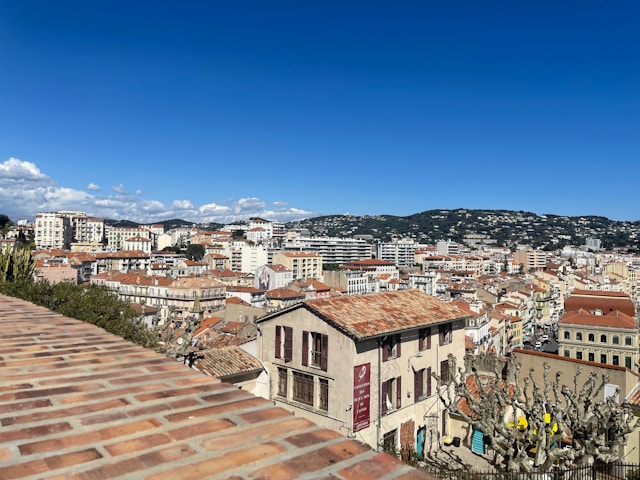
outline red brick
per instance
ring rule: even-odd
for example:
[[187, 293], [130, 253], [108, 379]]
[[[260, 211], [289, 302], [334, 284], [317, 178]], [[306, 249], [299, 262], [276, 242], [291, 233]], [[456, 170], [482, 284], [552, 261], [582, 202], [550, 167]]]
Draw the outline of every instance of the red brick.
[[46, 458], [32, 461], [13, 466], [4, 467], [0, 467], [0, 478], [7, 480], [22, 478], [27, 476], [38, 475], [49, 471], [80, 464], [103, 458], [96, 449], [92, 448], [85, 450]]
[[286, 441], [299, 448], [302, 448], [331, 440], [337, 438], [343, 438], [343, 436], [334, 431], [324, 429], [288, 437], [287, 436]]
[[27, 402], [14, 403], [10, 404], [0, 405], [0, 414], [18, 412], [28, 410], [32, 410], [40, 408], [48, 407], [52, 405], [49, 399], [40, 399]]
[[339, 474], [345, 478], [345, 480], [361, 480], [364, 478], [379, 478], [392, 472], [400, 466], [404, 465], [401, 461], [387, 454], [381, 453], [366, 461], [360, 462], [352, 466], [339, 471]]
[[57, 423], [49, 424], [39, 426], [26, 428], [9, 430], [3, 430], [1, 438], [3, 442], [9, 442], [43, 436], [67, 431], [72, 429], [71, 425], [66, 422], [61, 422]]
[[290, 419], [283, 420], [275, 423], [261, 424], [248, 428], [244, 428], [241, 435], [233, 431], [227, 434], [203, 441], [201, 444], [203, 448], [214, 451], [218, 451], [239, 446], [246, 445], [248, 437], [253, 441], [262, 441], [286, 434], [296, 430], [305, 430], [315, 425], [304, 418], [290, 416]]
[[110, 400], [110, 401], [68, 408], [60, 409], [53, 411], [32, 412], [26, 415], [11, 417], [0, 419], [0, 425], [7, 426], [22, 423], [29, 423], [34, 421], [38, 421], [68, 417], [76, 417], [88, 413], [115, 408], [122, 408], [128, 404], [127, 400], [121, 399]]
[[174, 440], [183, 440], [199, 436], [210, 433], [214, 433], [223, 430], [236, 426], [236, 424], [229, 420], [224, 418], [216, 419], [204, 422], [199, 422], [194, 424], [171, 430], [169, 434]]
[[271, 420], [282, 417], [291, 416], [291, 413], [287, 411], [282, 408], [268, 408], [237, 415], [245, 421], [251, 424]]
[[251, 448], [233, 451], [226, 454], [191, 464], [184, 464], [178, 468], [164, 472], [155, 474], [145, 477], [145, 480], [200, 480], [208, 477], [214, 474], [219, 475], [230, 469], [243, 465], [248, 465], [254, 462], [258, 462], [275, 456], [283, 453], [287, 450], [282, 446], [271, 442], [251, 446]]
[[257, 397], [251, 397], [250, 399], [221, 405], [201, 408], [169, 415], [165, 418], [171, 422], [179, 422], [189, 420], [196, 418], [208, 417], [251, 408], [264, 404], [265, 400]]
[[167, 384], [152, 384], [148, 385], [140, 385], [133, 387], [122, 389], [108, 389], [103, 392], [99, 392], [81, 395], [73, 395], [64, 397], [58, 400], [62, 404], [88, 402], [106, 397], [119, 397], [143, 392], [147, 391], [166, 390], [170, 388]]
[[151, 449], [164, 444], [171, 443], [171, 439], [167, 434], [163, 433], [161, 434], [155, 434], [120, 442], [110, 445], [106, 445], [105, 448], [112, 456], [117, 456], [137, 452], [142, 450]]
[[111, 427], [105, 429], [59, 438], [46, 440], [20, 445], [19, 450], [24, 455], [56, 450], [89, 443], [100, 442], [114, 438], [121, 437], [141, 432], [149, 429], [156, 428], [160, 425], [158, 421], [154, 419], [147, 420]]

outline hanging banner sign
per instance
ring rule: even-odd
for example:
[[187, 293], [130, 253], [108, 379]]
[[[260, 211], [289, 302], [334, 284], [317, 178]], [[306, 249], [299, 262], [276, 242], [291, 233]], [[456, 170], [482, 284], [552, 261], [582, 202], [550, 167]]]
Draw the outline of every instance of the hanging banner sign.
[[353, 433], [369, 427], [370, 423], [370, 363], [354, 366], [354, 381], [353, 404]]

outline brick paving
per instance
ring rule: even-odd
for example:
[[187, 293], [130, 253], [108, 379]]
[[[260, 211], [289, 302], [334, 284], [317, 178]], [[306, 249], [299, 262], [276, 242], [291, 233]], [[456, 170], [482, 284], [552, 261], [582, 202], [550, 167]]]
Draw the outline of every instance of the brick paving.
[[0, 295], [0, 479], [102, 480], [107, 479], [163, 480], [206, 479], [385, 479], [435, 479], [423, 471], [411, 468], [390, 455], [376, 452], [361, 444], [295, 416], [267, 401], [131, 343], [91, 325], [62, 316], [24, 301]]

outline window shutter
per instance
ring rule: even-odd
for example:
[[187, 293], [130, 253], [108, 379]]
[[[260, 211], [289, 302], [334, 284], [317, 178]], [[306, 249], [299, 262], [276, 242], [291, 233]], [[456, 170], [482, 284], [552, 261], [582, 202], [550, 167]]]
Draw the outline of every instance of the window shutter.
[[380, 402], [382, 415], [385, 415], [387, 412], [387, 404], [388, 386], [388, 382], [383, 382], [382, 385], [382, 391], [381, 400]]
[[328, 365], [328, 335], [323, 334], [321, 337], [322, 348], [321, 353], [321, 368], [323, 371], [327, 371]]
[[281, 348], [280, 350], [281, 342], [281, 328], [278, 324], [275, 328], [275, 358], [281, 358]]
[[308, 366], [309, 344], [308, 345], [309, 336], [309, 332], [307, 331], [303, 331], [302, 334], [302, 365], [307, 366]]
[[431, 349], [431, 328], [427, 328], [426, 335], [426, 341], [427, 343], [426, 347], [427, 349]]
[[424, 370], [420, 370], [418, 371], [414, 371], [414, 402], [418, 401], [421, 395], [421, 374]]
[[424, 350], [425, 340], [425, 335], [426, 329], [420, 329], [419, 332], [419, 351], [420, 351]]
[[444, 343], [444, 330], [442, 326], [439, 326], [439, 344], [441, 347]]
[[292, 327], [283, 327], [285, 336], [284, 343], [284, 358], [286, 362], [292, 361], [292, 346], [293, 338]]
[[401, 385], [401, 377], [397, 377], [396, 380], [397, 389], [396, 392], [396, 408], [400, 409], [401, 407], [402, 390]]
[[431, 381], [432, 377], [432, 374], [431, 367], [429, 367], [428, 366], [426, 376], [427, 374], [426, 383], [426, 393], [427, 397], [430, 397], [432, 393], [431, 387], [432, 385]]
[[388, 361], [390, 350], [389, 341], [387, 340], [385, 340], [382, 347], [382, 360], [384, 361]]
[[401, 355], [401, 335], [399, 334], [397, 335], [396, 336], [396, 356], [398, 359]]

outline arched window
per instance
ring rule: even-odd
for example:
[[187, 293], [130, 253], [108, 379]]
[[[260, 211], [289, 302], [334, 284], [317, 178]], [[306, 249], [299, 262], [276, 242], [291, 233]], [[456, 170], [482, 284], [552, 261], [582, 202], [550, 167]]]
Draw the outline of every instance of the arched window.
[[582, 333], [583, 332], [577, 332], [576, 335], [576, 340], [578, 341], [582, 341], [583, 338]]
[[620, 343], [619, 338], [619, 336], [615, 335], [612, 338], [612, 343], [617, 345], [618, 344]]
[[630, 336], [626, 336], [625, 339], [625, 345], [630, 346], [632, 345], [632, 338]]
[[595, 335], [592, 333], [591, 332], [588, 336], [588, 341], [593, 342], [595, 341]]
[[607, 343], [607, 336], [603, 334], [603, 335], [600, 336], [600, 342], [603, 343]]
[[570, 338], [570, 333], [569, 331], [565, 331], [564, 334], [564, 338], [565, 340], [569, 340]]

